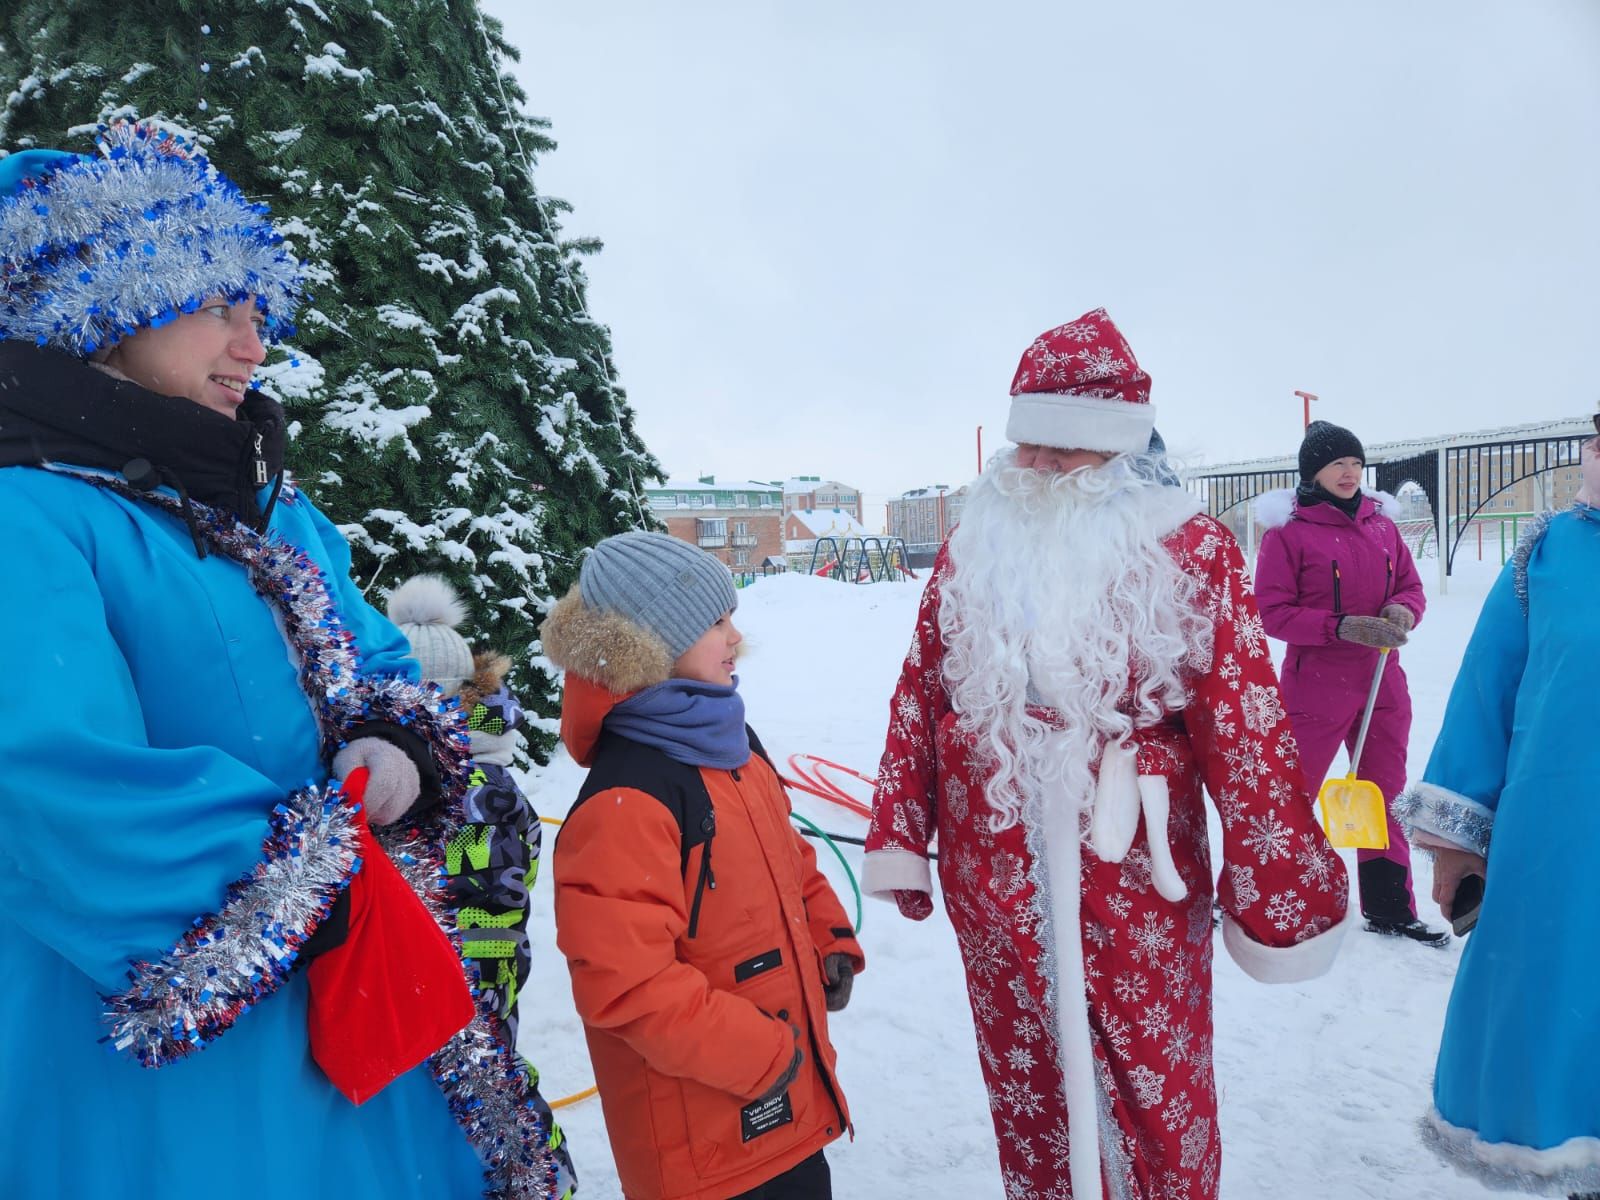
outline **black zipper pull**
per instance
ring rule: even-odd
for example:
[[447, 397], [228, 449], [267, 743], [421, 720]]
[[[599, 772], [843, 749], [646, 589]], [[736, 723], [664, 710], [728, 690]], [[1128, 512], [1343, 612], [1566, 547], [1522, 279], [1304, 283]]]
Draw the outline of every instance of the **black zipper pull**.
[[1334, 614], [1342, 614], [1341, 575], [1338, 562], [1335, 558], [1332, 562]]
[[255, 482], [256, 486], [265, 486], [269, 481], [267, 466], [263, 452], [263, 435], [257, 431], [254, 436], [254, 452]]

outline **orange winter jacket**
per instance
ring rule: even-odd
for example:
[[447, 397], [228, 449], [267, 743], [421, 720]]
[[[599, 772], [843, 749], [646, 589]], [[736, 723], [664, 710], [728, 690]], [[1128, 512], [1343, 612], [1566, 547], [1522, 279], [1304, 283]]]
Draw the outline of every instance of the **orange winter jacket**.
[[[558, 945], [567, 959], [626, 1200], [726, 1200], [788, 1170], [851, 1128], [827, 1030], [822, 959], [835, 951], [850, 954], [858, 974], [866, 964], [843, 908], [817, 866], [814, 851], [790, 824], [788, 799], [773, 769], [759, 753], [734, 771], [680, 765], [657, 750], [601, 730], [602, 718], [622, 697], [569, 673], [564, 688], [562, 740], [590, 775], [556, 842], [553, 864]], [[797, 1044], [805, 1057], [796, 1079], [778, 1099], [752, 1105], [789, 1067]]]

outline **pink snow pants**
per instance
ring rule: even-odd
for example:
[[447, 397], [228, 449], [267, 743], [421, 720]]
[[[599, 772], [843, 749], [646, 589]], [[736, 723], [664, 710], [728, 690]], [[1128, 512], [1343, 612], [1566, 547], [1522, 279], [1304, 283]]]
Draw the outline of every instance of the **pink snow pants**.
[[[1404, 699], [1404, 689], [1385, 688], [1378, 697], [1359, 769], [1359, 777], [1375, 783], [1383, 793], [1388, 817], [1389, 849], [1356, 851], [1363, 916], [1391, 920], [1416, 918], [1410, 847], [1388, 806], [1405, 785], [1407, 746], [1411, 723], [1410, 703], [1392, 704], [1394, 690]], [[1341, 745], [1347, 754], [1354, 748], [1366, 693], [1322, 693], [1318, 698], [1321, 712], [1296, 711], [1292, 703], [1289, 712], [1300, 754], [1300, 762], [1308, 787], [1315, 793], [1339, 757], [1338, 770], [1342, 775], [1349, 759], [1339, 753]], [[1386, 859], [1403, 870], [1405, 916], [1391, 910], [1398, 897], [1368, 894], [1375, 889], [1373, 873], [1359, 871], [1359, 865]]]

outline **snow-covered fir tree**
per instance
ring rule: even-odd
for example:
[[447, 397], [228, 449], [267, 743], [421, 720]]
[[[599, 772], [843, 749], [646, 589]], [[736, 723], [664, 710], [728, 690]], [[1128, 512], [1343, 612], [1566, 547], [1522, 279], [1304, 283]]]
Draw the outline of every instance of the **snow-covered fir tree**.
[[549, 680], [538, 674], [537, 624], [546, 606], [574, 578], [579, 550], [607, 535], [649, 523], [639, 490], [661, 472], [634, 432], [633, 417], [611, 371], [608, 331], [588, 317], [578, 256], [594, 245], [563, 241], [553, 215], [566, 206], [537, 196], [529, 173], [536, 154], [554, 147], [505, 68], [517, 53], [471, 0], [11, 0], [0, 19], [0, 151], [42, 146], [91, 152], [94, 124], [120, 116], [142, 116], [192, 138], [250, 195], [265, 201], [307, 269], [309, 302], [298, 317], [298, 331], [259, 373], [263, 387], [287, 405], [295, 438], [290, 460], [299, 481], [345, 530], [354, 550], [356, 579], [376, 602], [388, 586], [419, 570], [442, 571], [471, 602], [473, 638], [513, 654], [524, 696], [549, 698]]

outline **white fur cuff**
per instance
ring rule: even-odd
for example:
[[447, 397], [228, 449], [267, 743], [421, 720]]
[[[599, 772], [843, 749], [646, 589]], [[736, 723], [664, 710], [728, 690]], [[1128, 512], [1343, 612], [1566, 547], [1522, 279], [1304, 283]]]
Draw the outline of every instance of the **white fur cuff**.
[[924, 855], [901, 849], [886, 849], [867, 853], [864, 857], [861, 884], [864, 893], [879, 899], [892, 900], [892, 892], [899, 890], [912, 890], [931, 894], [932, 886], [931, 871], [928, 860]]
[[1314, 937], [1287, 947], [1271, 947], [1256, 941], [1231, 917], [1225, 916], [1223, 923], [1223, 942], [1230, 956], [1240, 968], [1260, 983], [1296, 983], [1319, 977], [1330, 968], [1355, 911], [1353, 907], [1341, 923]]

